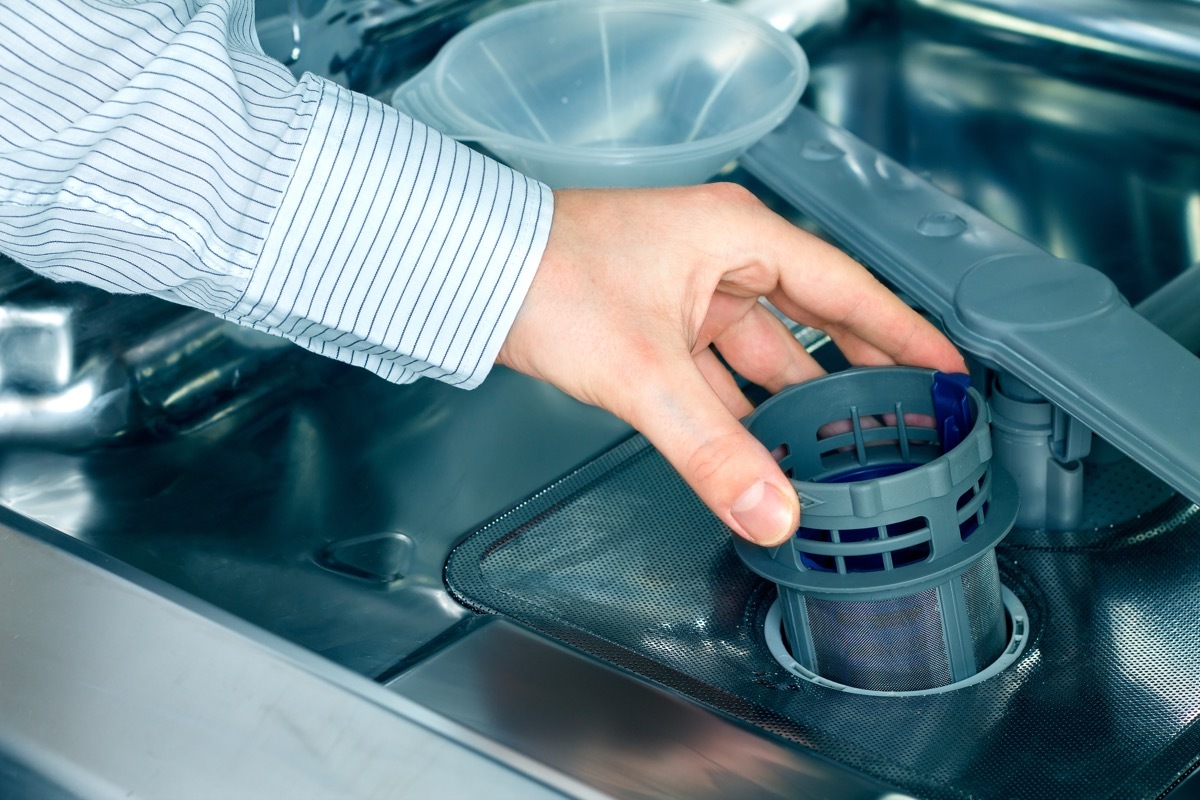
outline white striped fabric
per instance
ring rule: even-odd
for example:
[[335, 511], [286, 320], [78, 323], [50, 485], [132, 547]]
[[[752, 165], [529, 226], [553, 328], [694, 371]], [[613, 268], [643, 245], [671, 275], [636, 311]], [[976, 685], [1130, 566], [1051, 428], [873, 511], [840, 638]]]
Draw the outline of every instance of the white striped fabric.
[[405, 117], [388, 107], [308, 73], [300, 80], [261, 52], [254, 34], [252, 0], [0, 0], [0, 251], [52, 279], [84, 282], [116, 292], [148, 293], [204, 309], [245, 325], [289, 338], [310, 349], [369, 369], [396, 383], [427, 375], [469, 388], [487, 374], [527, 290], [548, 235], [553, 203], [549, 189]]

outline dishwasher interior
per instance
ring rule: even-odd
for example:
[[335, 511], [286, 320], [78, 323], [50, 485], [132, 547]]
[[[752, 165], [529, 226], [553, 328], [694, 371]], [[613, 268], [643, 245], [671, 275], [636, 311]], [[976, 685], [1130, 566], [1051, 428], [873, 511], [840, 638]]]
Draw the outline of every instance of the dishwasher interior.
[[[1164, 420], [1124, 413], [1134, 401], [1156, 412], [1200, 375], [1200, 368], [1200, 108], [1200, 6], [1161, 0], [1138, 25], [1132, 2], [1051, 3], [830, 0], [741, 4], [799, 35], [813, 66], [799, 112], [724, 173], [797, 224], [842, 245], [941, 323], [970, 355], [977, 389], [1012, 374], [1053, 417], [1049, 467], [1069, 474], [1070, 490], [1047, 490], [1045, 477], [1022, 485], [1024, 515], [997, 549], [1000, 580], [1022, 610], [1008, 610], [1006, 635], [1021, 645], [996, 675], [946, 691], [898, 696], [847, 691], [798, 676], [769, 647], [775, 589], [738, 559], [731, 536], [642, 438], [616, 419], [502, 368], [471, 394], [428, 382], [402, 387], [176, 308], [46, 284], [5, 267], [7, 316], [0, 418], [0, 503], [280, 639], [360, 675], [604, 796], [780, 796], [990, 798], [1190, 796], [1200, 753], [1200, 491], [1200, 423], [1192, 401]], [[453, 31], [508, 2], [353, 3], [294, 18], [305, 4], [284, 4], [259, 20], [267, 52], [380, 97], [417, 69]], [[1043, 303], [1035, 288], [1011, 287], [1024, 307], [975, 316], [962, 288], [924, 294], [922, 269], [949, 274], [1010, 240], [1013, 247], [1095, 267], [1154, 328], [1109, 336], [1097, 320], [1132, 312], [1121, 300], [1088, 306], [1093, 280]], [[910, 253], [897, 226], [929, 197], [940, 210]], [[846, 366], [818, 331], [796, 332], [830, 371]], [[1159, 335], [1179, 341], [1173, 359], [1135, 351]], [[776, 770], [791, 751], [816, 755], [783, 780]], [[1009, 273], [1035, 282], [1049, 266]], [[1121, 369], [1145, 360], [1148, 377]]]

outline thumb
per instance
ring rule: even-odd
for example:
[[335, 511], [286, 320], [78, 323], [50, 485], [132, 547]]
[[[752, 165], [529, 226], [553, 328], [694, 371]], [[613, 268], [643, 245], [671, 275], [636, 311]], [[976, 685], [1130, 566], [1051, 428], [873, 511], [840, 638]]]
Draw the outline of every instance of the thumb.
[[689, 357], [664, 370], [660, 365], [653, 379], [638, 392], [629, 419], [668, 460], [704, 503], [737, 534], [761, 546], [775, 546], [790, 537], [799, 525], [800, 508], [797, 494], [766, 448], [734, 418], [708, 384]]

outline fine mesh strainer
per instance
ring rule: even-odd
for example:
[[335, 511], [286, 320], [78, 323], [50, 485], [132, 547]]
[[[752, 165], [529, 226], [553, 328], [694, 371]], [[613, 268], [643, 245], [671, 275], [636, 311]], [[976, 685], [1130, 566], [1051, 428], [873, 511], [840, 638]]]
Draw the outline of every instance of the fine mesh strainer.
[[986, 406], [964, 377], [899, 367], [851, 370], [792, 387], [763, 404], [747, 422], [751, 432], [778, 455], [802, 502], [802, 526], [787, 543], [767, 549], [739, 540], [738, 553], [751, 569], [777, 584], [783, 625], [791, 655], [806, 671], [848, 687], [877, 691], [922, 691], [959, 683], [981, 672], [1000, 657], [1009, 639], [994, 548], [1013, 525], [1017, 507], [1016, 489], [1008, 475], [990, 465], [991, 448]]

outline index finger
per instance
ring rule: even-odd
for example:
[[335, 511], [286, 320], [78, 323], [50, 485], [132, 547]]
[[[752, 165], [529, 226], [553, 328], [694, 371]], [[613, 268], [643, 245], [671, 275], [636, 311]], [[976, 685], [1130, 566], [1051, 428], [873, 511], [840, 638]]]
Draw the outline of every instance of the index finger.
[[928, 367], [948, 372], [966, 372], [966, 366], [961, 354], [941, 332], [876, 279], [868, 270], [838, 249], [813, 236], [802, 233], [780, 218], [793, 234], [781, 238], [789, 241], [786, 252], [775, 251], [772, 256], [777, 267], [777, 287], [767, 296], [775, 306], [797, 321], [823, 330], [830, 334], [853, 362], [868, 364], [894, 363]]

